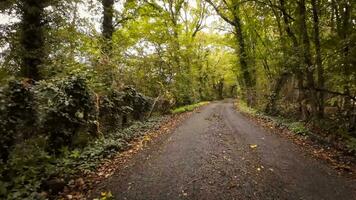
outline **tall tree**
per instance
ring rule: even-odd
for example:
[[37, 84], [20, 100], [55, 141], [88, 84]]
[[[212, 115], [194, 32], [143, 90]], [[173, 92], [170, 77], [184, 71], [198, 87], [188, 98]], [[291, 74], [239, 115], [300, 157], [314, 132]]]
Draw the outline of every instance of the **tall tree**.
[[[316, 114], [316, 104], [317, 106], [316, 100], [317, 102], [315, 90], [314, 73], [314, 66], [313, 66], [311, 53], [310, 46], [310, 41], [308, 33], [306, 8], [305, 1], [306, 0], [300, 0], [298, 3], [299, 26], [301, 41], [301, 49], [303, 53], [303, 59], [305, 68], [306, 80], [307, 88], [309, 92], [309, 102], [311, 106], [311, 110], [312, 114]], [[298, 88], [301, 89], [305, 89], [303, 88]]]
[[311, 0], [313, 15], [313, 19], [314, 39], [315, 51], [316, 55], [315, 59], [315, 63], [317, 70], [317, 87], [322, 90], [318, 92], [318, 104], [317, 113], [319, 118], [322, 118], [324, 114], [324, 91], [322, 91], [324, 88], [324, 81], [325, 83], [324, 75], [324, 71], [322, 63], [321, 48], [320, 40], [319, 15], [319, 0]]
[[22, 59], [21, 68], [21, 76], [32, 79], [36, 81], [41, 79], [40, 71], [40, 67], [43, 62], [45, 56], [44, 45], [44, 10], [46, 1], [40, 0], [20, 0], [19, 5], [22, 14], [21, 19], [21, 37], [20, 42], [22, 47], [22, 51], [21, 55]]
[[216, 3], [211, 0], [206, 0], [214, 9], [219, 16], [226, 22], [231, 25], [234, 29], [234, 36], [235, 36], [238, 49], [238, 55], [243, 78], [244, 88], [246, 95], [246, 99], [249, 106], [254, 104], [254, 97], [253, 93], [254, 87], [251, 74], [248, 63], [248, 57], [245, 45], [245, 41], [243, 27], [241, 20], [240, 13], [240, 2], [236, 1], [228, 2], [224, 0], [220, 5]]
[[114, 0], [102, 0], [103, 10], [103, 16], [102, 29], [103, 41], [104, 39], [103, 50], [102, 48], [103, 53], [107, 55], [111, 54], [112, 46], [112, 38], [114, 31], [114, 26], [113, 22], [114, 14]]

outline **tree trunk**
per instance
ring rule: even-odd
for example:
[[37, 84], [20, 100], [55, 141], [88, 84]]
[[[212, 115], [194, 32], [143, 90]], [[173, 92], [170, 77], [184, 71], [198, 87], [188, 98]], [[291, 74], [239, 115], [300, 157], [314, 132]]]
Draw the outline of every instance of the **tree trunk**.
[[306, 76], [306, 81], [307, 87], [309, 90], [309, 101], [311, 108], [311, 113], [313, 116], [316, 112], [317, 104], [317, 98], [315, 88], [315, 83], [313, 75], [314, 73], [314, 67], [312, 62], [312, 58], [310, 48], [310, 44], [307, 26], [306, 21], [307, 20], [306, 11], [305, 0], [301, 0], [298, 2], [299, 14], [299, 25], [302, 43], [302, 48], [304, 60]]
[[298, 43], [297, 39], [295, 35], [291, 29], [289, 20], [287, 15], [286, 14], [285, 1], [283, 0], [279, 0], [280, 4], [280, 8], [282, 12], [283, 19], [285, 26], [285, 30], [288, 36], [292, 41], [293, 47], [296, 48], [298, 47]]
[[21, 55], [22, 56], [21, 71], [21, 76], [31, 79], [35, 81], [40, 80], [41, 78], [39, 67], [43, 63], [43, 59], [45, 55], [44, 50], [44, 32], [43, 28], [44, 24], [43, 20], [44, 10], [44, 4], [43, 0], [23, 0], [20, 8], [22, 13], [21, 30], [21, 37], [20, 41], [23, 51]]
[[114, 15], [114, 0], [102, 0], [103, 10], [103, 14], [102, 33], [104, 41], [103, 52], [104, 54], [109, 55], [111, 54], [112, 46], [112, 38], [114, 31], [113, 19]]
[[[303, 119], [305, 118], [306, 114], [306, 105], [303, 103], [306, 95], [303, 89], [304, 87], [304, 79], [303, 72], [300, 68], [301, 62], [299, 61], [301, 56], [300, 56], [298, 52], [296, 52], [297, 56], [298, 56], [298, 60], [293, 67], [293, 73], [294, 73], [297, 80], [297, 87], [299, 87], [297, 100], [299, 105], [299, 111]], [[286, 32], [288, 37], [291, 39], [293, 48], [297, 51], [298, 47], [299, 49], [299, 44], [296, 36], [294, 32], [292, 31], [289, 19], [287, 15], [285, 5], [285, 1], [283, 0], [279, 0], [280, 4], [280, 8], [281, 10]]]
[[276, 112], [276, 103], [279, 96], [279, 94], [283, 86], [287, 80], [290, 74], [285, 72], [281, 74], [277, 80], [277, 81], [274, 86], [274, 88], [269, 98], [269, 101], [266, 106], [265, 111], [267, 113], [271, 114], [275, 114]]
[[[318, 82], [317, 84], [319, 89], [324, 89], [324, 81], [325, 83], [324, 74], [324, 70], [322, 65], [321, 48], [320, 42], [319, 21], [319, 10], [318, 6], [319, 4], [318, 0], [311, 0], [312, 7], [313, 13], [313, 20], [314, 38], [314, 42], [316, 54], [316, 60], [315, 60], [317, 71]], [[318, 118], [322, 118], [324, 115], [324, 92], [319, 90], [318, 95], [318, 103], [317, 114]]]
[[114, 85], [115, 83], [113, 64], [111, 61], [112, 53], [112, 38], [114, 31], [113, 19], [114, 15], [114, 0], [102, 0], [103, 12], [102, 33], [102, 45], [101, 50], [102, 56], [100, 61], [101, 63], [97, 66], [98, 68], [97, 69], [102, 76], [101, 77], [102, 81], [105, 85], [106, 89]]
[[343, 108], [346, 112], [346, 116], [350, 119], [350, 124], [352, 124], [353, 106], [354, 108], [351, 98], [349, 98], [350, 94], [350, 82], [352, 82], [352, 77], [350, 76], [352, 67], [353, 67], [351, 63], [348, 62], [350, 51], [350, 43], [346, 42], [351, 34], [350, 30], [352, 26], [351, 18], [352, 14], [352, 4], [347, 1], [344, 1], [340, 2], [342, 9], [341, 8], [339, 27], [339, 35], [342, 41], [343, 45], [343, 65], [342, 65], [344, 76], [344, 93], [347, 95], [344, 99], [344, 103]]
[[218, 93], [218, 97], [219, 99], [223, 99], [224, 98], [223, 95], [224, 84], [224, 80], [225, 79], [221, 78], [218, 83], [217, 87]]
[[245, 89], [246, 93], [247, 103], [248, 106], [253, 106], [254, 103], [253, 86], [252, 78], [250, 73], [248, 64], [247, 59], [247, 55], [246, 51], [244, 38], [243, 29], [239, 15], [239, 10], [237, 5], [235, 5], [234, 8], [234, 20], [235, 36], [237, 40], [238, 48], [238, 54], [240, 62], [240, 65], [244, 82]]

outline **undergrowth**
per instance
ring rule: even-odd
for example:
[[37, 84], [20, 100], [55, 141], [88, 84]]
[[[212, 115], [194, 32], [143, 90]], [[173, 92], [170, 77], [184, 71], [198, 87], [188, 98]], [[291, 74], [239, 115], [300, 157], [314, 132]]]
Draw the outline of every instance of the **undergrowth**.
[[[282, 128], [286, 128], [293, 133], [302, 136], [307, 137], [312, 135], [316, 136], [315, 135], [305, 122], [299, 121], [295, 119], [289, 118], [285, 118], [281, 116], [271, 116], [265, 113], [253, 108], [249, 107], [244, 102], [240, 102], [235, 104], [236, 108], [242, 112], [265, 120], [273, 123], [278, 127]], [[345, 136], [342, 138], [346, 147], [346, 150], [351, 153], [356, 151], [356, 138], [354, 138], [349, 136]]]
[[253, 116], [264, 119], [268, 121], [272, 121], [274, 123], [279, 127], [283, 127], [288, 129], [290, 131], [298, 135], [306, 136], [310, 134], [311, 132], [303, 122], [297, 121], [292, 119], [288, 119], [278, 116], [271, 116], [264, 113], [256, 109], [249, 107], [243, 102], [239, 102], [238, 106], [236, 103], [236, 106], [241, 112], [246, 113]]
[[62, 148], [61, 153], [59, 157], [52, 156], [42, 147], [45, 140], [42, 138], [33, 139], [26, 141], [25, 145], [20, 145], [15, 148], [14, 152], [6, 165], [0, 167], [0, 171], [11, 174], [11, 180], [0, 180], [0, 195], [6, 199], [46, 199], [39, 193], [52, 185], [46, 185], [46, 181], [51, 180], [61, 180], [64, 184], [79, 174], [82, 173], [94, 171], [100, 162], [105, 158], [109, 158], [119, 152], [128, 148], [132, 139], [137, 138], [144, 135], [147, 131], [152, 129], [165, 119], [165, 117], [155, 117], [143, 122], [138, 121], [134, 123], [130, 127], [113, 132], [90, 143], [84, 148], [71, 150], [68, 148]]

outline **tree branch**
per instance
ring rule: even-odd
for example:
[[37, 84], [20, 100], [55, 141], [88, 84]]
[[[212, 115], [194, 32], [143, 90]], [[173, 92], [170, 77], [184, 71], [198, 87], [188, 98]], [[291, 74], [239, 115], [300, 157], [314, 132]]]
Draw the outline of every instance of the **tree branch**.
[[228, 23], [233, 26], [237, 25], [230, 19], [221, 12], [221, 10], [219, 10], [218, 6], [214, 4], [211, 0], [206, 0], [214, 9], [221, 18]]

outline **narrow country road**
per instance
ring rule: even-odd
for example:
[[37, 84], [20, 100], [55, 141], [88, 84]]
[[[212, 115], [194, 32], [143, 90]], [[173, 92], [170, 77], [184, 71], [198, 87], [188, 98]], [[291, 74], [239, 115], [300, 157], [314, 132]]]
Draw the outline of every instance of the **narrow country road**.
[[302, 148], [294, 144], [289, 140], [269, 132], [258, 126], [234, 110], [232, 102], [227, 100], [210, 104], [188, 118], [172, 133], [161, 137], [159, 142], [151, 146], [134, 156], [125, 167], [121, 169], [114, 175], [99, 185], [93, 193], [97, 194], [101, 191], [111, 191], [116, 199], [166, 200], [183, 199], [211, 200], [216, 199], [228, 200], [233, 199], [278, 199], [349, 200], [356, 199], [356, 184], [355, 180], [340, 175], [324, 162], [316, 159], [304, 152]]

